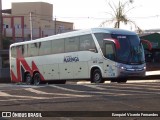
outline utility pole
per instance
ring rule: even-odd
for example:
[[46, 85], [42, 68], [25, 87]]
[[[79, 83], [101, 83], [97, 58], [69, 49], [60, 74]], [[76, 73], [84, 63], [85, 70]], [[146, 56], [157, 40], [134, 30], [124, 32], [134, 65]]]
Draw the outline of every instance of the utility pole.
[[32, 17], [32, 12], [30, 12], [30, 35], [32, 41], [33, 39], [33, 30]]
[[57, 33], [56, 28], [56, 16], [55, 19], [55, 35], [57, 34], [56, 31]]
[[3, 45], [2, 34], [2, 0], [0, 0], [0, 50], [3, 49]]

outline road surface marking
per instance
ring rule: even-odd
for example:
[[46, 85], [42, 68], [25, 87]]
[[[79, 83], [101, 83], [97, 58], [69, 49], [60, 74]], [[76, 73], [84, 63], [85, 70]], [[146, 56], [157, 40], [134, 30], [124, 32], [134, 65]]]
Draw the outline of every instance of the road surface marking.
[[[160, 82], [160, 80], [128, 80], [127, 83], [153, 83]], [[92, 83], [89, 81], [78, 81], [77, 84], [93, 84], [94, 85], [96, 83]], [[113, 82], [110, 81], [106, 81], [103, 83], [100, 84], [109, 84]], [[120, 83], [115, 83], [118, 84]]]
[[[0, 96], [7, 97], [21, 98], [28, 99], [49, 99], [62, 98], [72, 98], [74, 97], [72, 96], [76, 97], [86, 97], [86, 95], [75, 95], [75, 96], [74, 95], [70, 96], [64, 97], [66, 96], [60, 97], [42, 97], [28, 96], [14, 95], [8, 94], [4, 92], [0, 92]], [[4, 101], [2, 100], [0, 100], [0, 101]], [[87, 95], [87, 97], [88, 97], [88, 96]], [[17, 100], [18, 100], [18, 99], [17, 98]]]
[[[89, 81], [78, 81], [77, 84], [93, 84], [94, 85], [96, 83], [92, 83]], [[109, 81], [105, 81], [105, 83], [100, 83], [103, 84], [107, 84], [112, 82]]]
[[149, 84], [134, 84], [126, 83], [128, 84], [123, 84], [121, 85], [128, 86], [134, 86], [143, 87], [156, 88], [160, 88], [158, 83], [158, 86], [156, 83], [153, 87], [153, 83], [152, 86]]
[[[107, 91], [103, 92], [99, 92], [95, 91], [97, 92], [93, 91], [87, 91], [75, 90], [62, 87], [54, 85], [50, 85], [48, 86], [52, 87], [66, 91], [75, 92], [82, 93], [93, 94], [98, 94], [107, 95], [118, 96], [131, 95], [131, 94], [119, 93], [117, 94], [118, 93], [105, 92]], [[94, 95], [94, 96], [95, 96], [96, 95]]]
[[[136, 86], [132, 86], [128, 87], [129, 86], [122, 86], [120, 85], [116, 86], [118, 85], [112, 86], [107, 85], [109, 86], [107, 86], [101, 85], [97, 85], [95, 86], [100, 86], [100, 88], [103, 87], [101, 88], [107, 89], [113, 88], [118, 89], [130, 89], [143, 90], [148, 89], [146, 90], [151, 90], [160, 91], [160, 87], [159, 86], [155, 87], [151, 88], [153, 87], [142, 87], [144, 88], [140, 87], [142, 88]], [[102, 90], [103, 90], [104, 89], [102, 89]]]
[[40, 94], [54, 95], [66, 96], [73, 97], [91, 97], [91, 95], [79, 95], [75, 94], [77, 95], [73, 94], [68, 94], [54, 93], [49, 93], [38, 90], [36, 90], [32, 88], [27, 88], [24, 90], [26, 90], [33, 93]]
[[99, 90], [106, 90], [106, 88], [100, 87], [96, 85], [82, 85], [88, 87]]
[[156, 70], [158, 71], [148, 71], [146, 72], [146, 76], [155, 75], [160, 75], [160, 70]]
[[0, 96], [13, 96], [9, 94], [4, 92], [0, 91]]

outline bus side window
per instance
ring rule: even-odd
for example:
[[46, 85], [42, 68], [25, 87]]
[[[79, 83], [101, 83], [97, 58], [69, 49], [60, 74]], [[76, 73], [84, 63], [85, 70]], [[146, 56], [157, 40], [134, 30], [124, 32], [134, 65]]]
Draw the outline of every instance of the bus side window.
[[11, 56], [12, 58], [16, 58], [16, 47], [12, 47], [11, 50]]
[[53, 40], [52, 43], [52, 54], [64, 53], [64, 39], [59, 39], [57, 40]]
[[25, 53], [24, 46], [25, 45], [20, 45], [18, 46], [17, 47], [17, 52], [16, 50], [17, 54], [17, 57], [24, 57], [24, 51]]
[[52, 46], [51, 41], [46, 41], [44, 42], [38, 43], [39, 53], [39, 55], [46, 55], [51, 54], [51, 50]]
[[38, 43], [30, 43], [32, 44], [28, 44], [28, 57], [37, 56], [38, 56]]
[[27, 55], [28, 51], [28, 47], [27, 46], [29, 45], [21, 45], [21, 53], [23, 57], [28, 57], [28, 53]]
[[83, 51], [90, 50], [91, 49], [95, 49], [96, 50], [95, 44], [93, 39], [91, 35], [83, 35], [85, 36], [80, 36], [80, 50]]
[[73, 37], [71, 38], [66, 38], [65, 43], [65, 52], [74, 52], [79, 50], [79, 37]]
[[[103, 49], [103, 43], [104, 39], [111, 38], [111, 35], [107, 33], [96, 33], [94, 34], [101, 48], [102, 49]], [[104, 50], [102, 50], [102, 51], [103, 51]]]

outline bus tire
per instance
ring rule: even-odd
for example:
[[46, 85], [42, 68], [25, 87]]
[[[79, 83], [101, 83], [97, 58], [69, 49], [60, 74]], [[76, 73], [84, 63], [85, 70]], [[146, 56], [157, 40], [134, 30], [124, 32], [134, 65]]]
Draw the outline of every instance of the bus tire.
[[99, 69], [95, 69], [92, 74], [91, 79], [91, 83], [104, 83], [104, 81], [102, 77], [101, 72]]
[[31, 73], [27, 73], [25, 76], [25, 82], [27, 85], [31, 85], [32, 83], [32, 78], [30, 74]]
[[35, 85], [39, 85], [41, 82], [40, 74], [39, 73], [35, 73], [33, 79], [33, 84]]

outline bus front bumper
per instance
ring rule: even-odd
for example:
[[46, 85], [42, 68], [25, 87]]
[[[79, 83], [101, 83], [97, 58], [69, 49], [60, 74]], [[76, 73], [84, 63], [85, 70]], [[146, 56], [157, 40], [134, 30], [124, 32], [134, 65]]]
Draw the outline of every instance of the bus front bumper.
[[146, 68], [144, 63], [143, 65], [135, 66], [125, 65], [118, 67], [118, 76], [116, 77], [137, 77], [135, 76], [140, 77], [144, 77], [146, 72]]

